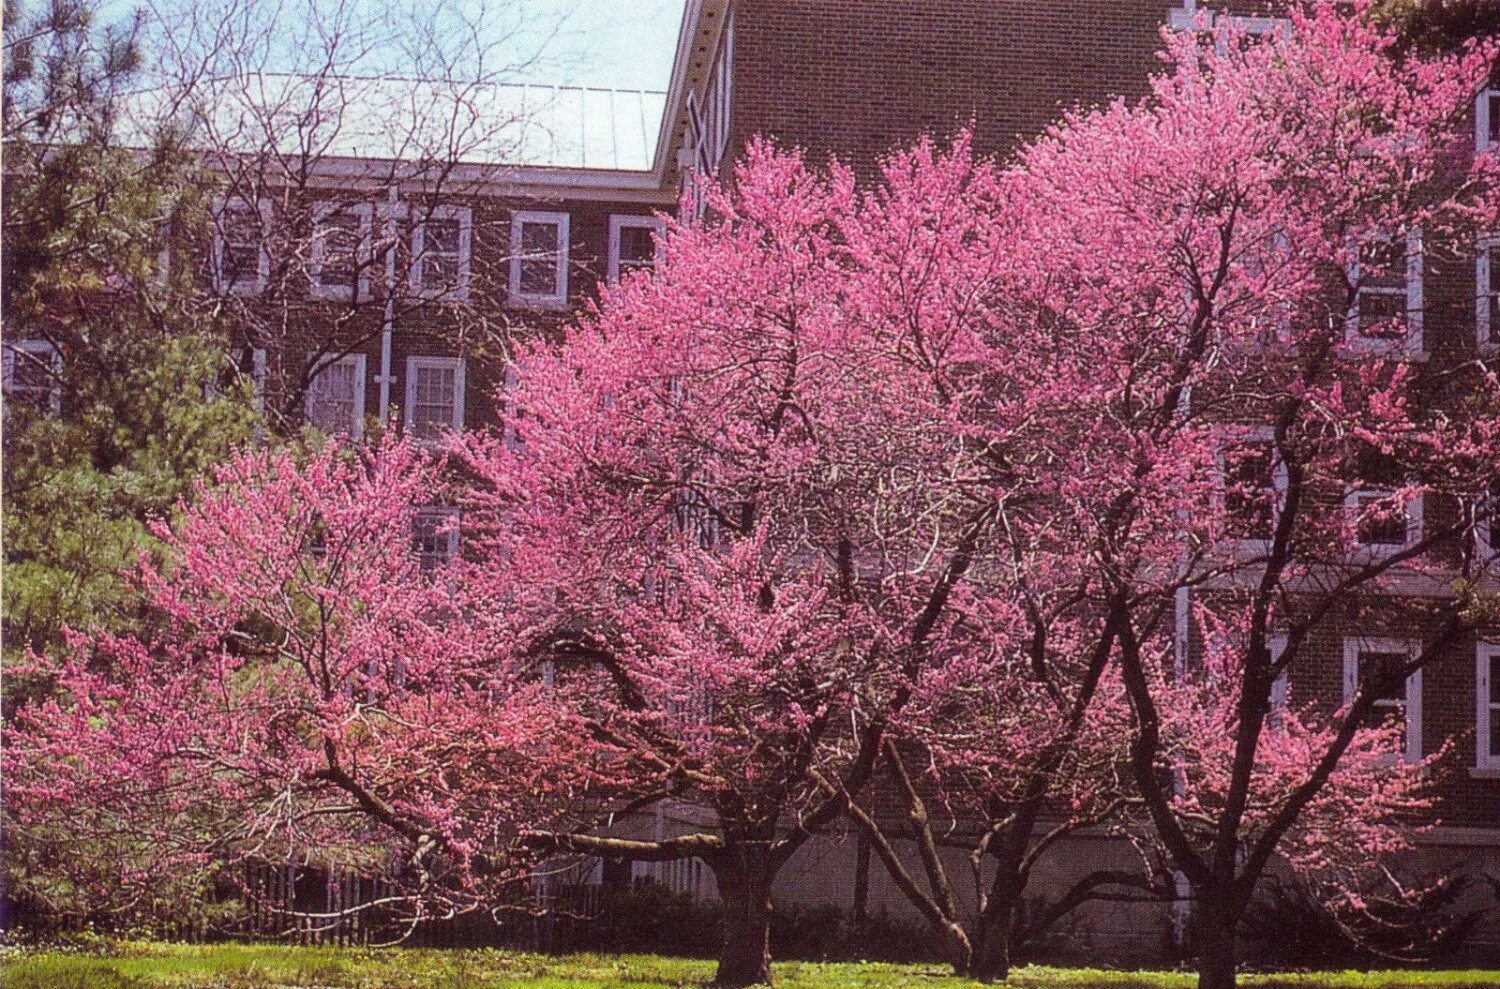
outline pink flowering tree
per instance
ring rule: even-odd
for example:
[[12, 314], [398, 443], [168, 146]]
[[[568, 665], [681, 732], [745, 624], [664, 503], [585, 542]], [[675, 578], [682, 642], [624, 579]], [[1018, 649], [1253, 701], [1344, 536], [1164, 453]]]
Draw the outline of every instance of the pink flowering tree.
[[[862, 263], [840, 223], [865, 208], [843, 169], [819, 177], [798, 156], [756, 146], [737, 173], [734, 192], [714, 194], [707, 222], [672, 230], [665, 262], [653, 277], [628, 279], [556, 350], [540, 344], [524, 355], [502, 432], [466, 441], [461, 454], [479, 482], [465, 506], [477, 561], [464, 575], [473, 610], [494, 622], [493, 635], [524, 645], [589, 727], [587, 738], [614, 751], [622, 784], [614, 803], [621, 811], [667, 802], [691, 808], [702, 827], [672, 836], [536, 831], [536, 847], [650, 861], [697, 856], [713, 871], [727, 914], [717, 983], [742, 986], [769, 981], [768, 923], [775, 876], [810, 837], [831, 824], [870, 777], [887, 723], [912, 695], [911, 678], [952, 636], [951, 603], [994, 526], [990, 451], [967, 441], [956, 361], [942, 338], [919, 342], [907, 321], [927, 319], [918, 302], [849, 277]], [[980, 214], [969, 214], [967, 227], [942, 231], [945, 245], [977, 233]], [[939, 271], [957, 289], [961, 271]], [[945, 180], [933, 169], [915, 178]]]
[[[1301, 870], [1348, 908], [1363, 850], [1392, 851], [1425, 801], [1418, 783], [1429, 748], [1403, 726], [1407, 684], [1482, 621], [1495, 548], [1478, 538], [1491, 511], [1498, 453], [1496, 376], [1473, 356], [1470, 325], [1424, 305], [1420, 284], [1434, 257], [1471, 258], [1477, 233], [1496, 226], [1494, 154], [1475, 155], [1469, 108], [1496, 54], [1492, 42], [1445, 57], [1394, 53], [1395, 39], [1364, 19], [1365, 5], [1295, 4], [1285, 30], [1252, 38], [1227, 23], [1211, 36], [1187, 31], [1168, 38], [1169, 69], [1142, 104], [1074, 114], [1020, 155], [1007, 199], [1018, 234], [1011, 247], [1030, 272], [1016, 281], [1006, 336], [1024, 341], [1037, 325], [1050, 332], [1047, 381], [1070, 444], [1050, 464], [1065, 515], [1077, 521], [1076, 540], [1044, 566], [1080, 567], [1134, 716], [1129, 761], [1145, 819], [1191, 895], [1202, 986], [1234, 984], [1239, 920], [1273, 861]], [[1342, 685], [1324, 650], [1341, 635], [1376, 637], [1347, 651]]]
[[410, 544], [413, 513], [442, 494], [434, 463], [408, 445], [386, 443], [366, 452], [332, 445], [299, 462], [286, 453], [246, 452], [223, 466], [173, 526], [158, 526], [167, 563], [142, 565], [138, 578], [160, 621], [151, 638], [75, 635], [72, 648], [57, 660], [33, 660], [59, 688], [46, 702], [20, 709], [6, 730], [8, 826], [117, 853], [113, 869], [74, 870], [100, 902], [121, 903], [159, 894], [163, 878], [236, 861], [305, 863], [384, 877], [391, 893], [380, 902], [353, 905], [411, 921], [515, 901], [528, 858], [517, 829], [566, 816], [593, 780], [587, 764], [566, 744], [575, 727], [459, 610], [449, 582], [424, 574]]
[[[956, 971], [984, 981], [1003, 980], [1031, 946], [1080, 906], [1098, 900], [1160, 901], [1172, 895], [1160, 857], [1148, 848], [1138, 867], [1103, 867], [1081, 873], [1054, 897], [1028, 896], [1033, 876], [1077, 834], [1091, 832], [1127, 837], [1134, 802], [1126, 765], [1127, 711], [1106, 650], [1074, 652], [1066, 629], [1075, 619], [1060, 608], [1034, 614], [1033, 639], [1019, 629], [966, 642], [922, 671], [914, 697], [894, 724], [883, 748], [881, 765], [901, 813], [879, 813], [875, 801], [850, 801], [849, 814], [894, 884], [922, 914]], [[901, 853], [905, 843], [915, 846], [915, 862]], [[957, 861], [946, 850], [963, 851]]]

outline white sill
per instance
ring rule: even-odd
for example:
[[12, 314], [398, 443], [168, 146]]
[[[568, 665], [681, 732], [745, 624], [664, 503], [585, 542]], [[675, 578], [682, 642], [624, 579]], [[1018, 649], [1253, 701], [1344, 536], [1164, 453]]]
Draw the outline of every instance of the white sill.
[[511, 308], [532, 309], [565, 309], [568, 305], [568, 298], [548, 297], [508, 296], [506, 305]]
[[1472, 767], [1467, 771], [1470, 778], [1478, 780], [1487, 780], [1500, 781], [1500, 766], [1495, 767]]

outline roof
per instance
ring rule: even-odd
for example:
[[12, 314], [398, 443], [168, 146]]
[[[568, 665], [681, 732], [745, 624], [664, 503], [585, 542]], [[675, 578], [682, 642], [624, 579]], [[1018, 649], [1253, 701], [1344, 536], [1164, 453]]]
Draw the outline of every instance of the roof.
[[[215, 147], [253, 154], [272, 150], [309, 157], [455, 162], [549, 168], [646, 172], [652, 169], [667, 94], [662, 92], [511, 83], [480, 83], [388, 77], [307, 76], [258, 73], [198, 82], [187, 99], [177, 104]], [[136, 123], [143, 127], [171, 99], [163, 90], [144, 94]]]

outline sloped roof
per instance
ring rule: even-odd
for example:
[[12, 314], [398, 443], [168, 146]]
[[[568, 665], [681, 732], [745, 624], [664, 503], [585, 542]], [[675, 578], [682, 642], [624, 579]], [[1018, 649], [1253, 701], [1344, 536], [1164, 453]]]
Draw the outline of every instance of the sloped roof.
[[136, 123], [139, 127], [167, 112], [192, 125], [210, 147], [246, 153], [279, 152], [295, 156], [392, 160], [426, 160], [564, 169], [650, 171], [667, 96], [662, 92], [511, 83], [480, 83], [388, 77], [307, 76], [257, 73], [198, 81], [184, 97], [159, 90], [140, 95]]

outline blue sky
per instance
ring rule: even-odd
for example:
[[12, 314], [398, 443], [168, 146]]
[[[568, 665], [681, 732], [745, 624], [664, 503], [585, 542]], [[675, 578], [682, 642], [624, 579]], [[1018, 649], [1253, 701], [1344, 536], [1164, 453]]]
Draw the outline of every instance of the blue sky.
[[[684, 0], [98, 0], [102, 23], [117, 22], [138, 6], [153, 14], [160, 29], [181, 34], [190, 19], [212, 31], [221, 10], [248, 12], [250, 31], [265, 31], [286, 57], [272, 59], [266, 69], [297, 72], [297, 65], [279, 65], [317, 47], [310, 42], [309, 18], [341, 9], [356, 18], [370, 18], [400, 8], [419, 21], [444, 25], [484, 23], [510, 40], [517, 49], [514, 59], [529, 61], [539, 42], [547, 42], [540, 61], [526, 81], [623, 89], [665, 89], [668, 84]], [[393, 50], [388, 58], [377, 52], [361, 64], [361, 70], [398, 75], [419, 74], [420, 70], [404, 64]], [[481, 33], [480, 45], [497, 40]], [[510, 31], [519, 22], [519, 34]]]
[[537, 9], [536, 23], [543, 24], [562, 19], [554, 43], [571, 78], [538, 80], [609, 88], [665, 89], [668, 84], [684, 0], [524, 0]]

